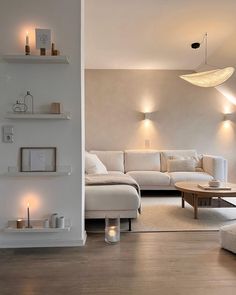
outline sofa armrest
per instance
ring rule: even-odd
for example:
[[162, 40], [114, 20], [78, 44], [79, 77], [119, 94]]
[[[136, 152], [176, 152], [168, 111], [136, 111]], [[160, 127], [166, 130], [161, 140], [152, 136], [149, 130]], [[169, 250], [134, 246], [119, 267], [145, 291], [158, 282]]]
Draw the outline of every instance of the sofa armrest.
[[228, 169], [227, 160], [222, 157], [218, 156], [207, 155], [203, 155], [203, 170], [207, 173], [214, 177], [214, 179], [215, 179], [226, 182], [227, 180]]

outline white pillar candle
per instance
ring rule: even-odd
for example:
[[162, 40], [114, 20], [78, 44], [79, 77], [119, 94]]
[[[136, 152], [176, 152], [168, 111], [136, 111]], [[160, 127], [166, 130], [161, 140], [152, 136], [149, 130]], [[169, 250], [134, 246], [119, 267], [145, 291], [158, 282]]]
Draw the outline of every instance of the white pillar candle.
[[57, 227], [62, 229], [65, 228], [65, 219], [62, 215], [61, 217], [57, 218]]
[[57, 226], [57, 221], [58, 215], [59, 214], [55, 213], [51, 215], [51, 226], [52, 228], [56, 228]]

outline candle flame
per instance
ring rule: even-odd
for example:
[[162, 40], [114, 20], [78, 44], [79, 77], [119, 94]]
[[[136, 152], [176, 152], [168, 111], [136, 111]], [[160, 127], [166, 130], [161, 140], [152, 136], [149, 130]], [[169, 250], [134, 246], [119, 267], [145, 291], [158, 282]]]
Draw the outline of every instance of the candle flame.
[[28, 209], [30, 205], [28, 201], [27, 205]]

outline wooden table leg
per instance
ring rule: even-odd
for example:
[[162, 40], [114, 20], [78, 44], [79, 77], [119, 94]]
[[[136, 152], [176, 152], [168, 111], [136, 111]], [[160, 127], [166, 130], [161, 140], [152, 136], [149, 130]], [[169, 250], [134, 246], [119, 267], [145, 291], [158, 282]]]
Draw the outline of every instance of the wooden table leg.
[[193, 194], [194, 202], [194, 219], [198, 219], [198, 196], [195, 194]]
[[184, 196], [184, 192], [181, 193], [182, 197], [182, 208], [185, 208], [185, 203]]

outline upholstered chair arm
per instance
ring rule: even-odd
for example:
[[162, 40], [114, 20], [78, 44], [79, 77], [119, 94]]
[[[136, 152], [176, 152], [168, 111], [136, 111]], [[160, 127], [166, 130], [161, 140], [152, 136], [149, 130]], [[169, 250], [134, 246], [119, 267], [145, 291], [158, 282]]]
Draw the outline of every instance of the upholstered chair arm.
[[207, 155], [203, 155], [203, 170], [207, 173], [213, 176], [215, 180], [216, 179], [222, 181], [227, 181], [227, 175], [228, 169], [227, 160], [222, 157], [218, 156]]

